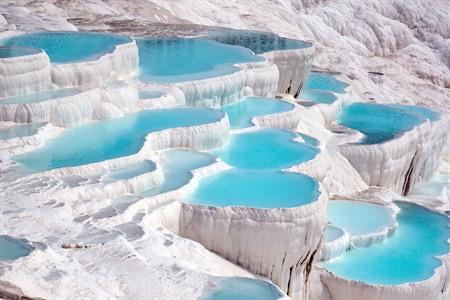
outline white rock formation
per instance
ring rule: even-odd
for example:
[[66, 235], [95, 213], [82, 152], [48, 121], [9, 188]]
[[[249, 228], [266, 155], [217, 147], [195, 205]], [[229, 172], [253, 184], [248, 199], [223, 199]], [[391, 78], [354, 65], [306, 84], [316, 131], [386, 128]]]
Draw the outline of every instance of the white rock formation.
[[349, 161], [368, 185], [386, 187], [404, 195], [408, 193], [411, 188], [416, 182], [427, 179], [430, 177], [438, 165], [440, 155], [442, 150], [446, 144], [449, 132], [450, 124], [450, 115], [442, 113], [440, 119], [433, 122], [427, 121], [417, 126], [412, 130], [404, 133], [400, 136], [394, 139], [382, 143], [369, 145], [359, 144], [346, 144], [339, 146], [339, 150]]
[[272, 63], [266, 61], [262, 62], [241, 64], [237, 65], [241, 70], [227, 75], [200, 80], [175, 83], [174, 85], [184, 93], [187, 105], [194, 106], [201, 106], [216, 107], [235, 102], [243, 97], [248, 95], [269, 96], [273, 96], [278, 83], [279, 73], [277, 67]]
[[51, 71], [52, 81], [59, 87], [95, 87], [108, 81], [121, 80], [127, 80], [136, 74], [138, 66], [138, 51], [136, 43], [133, 39], [130, 43], [116, 45], [114, 51], [106, 54], [95, 60], [85, 61], [74, 63], [52, 64]]
[[199, 242], [207, 248], [259, 275], [267, 276], [293, 299], [307, 299], [309, 287], [309, 273], [321, 243], [326, 220], [326, 209], [327, 197], [323, 189], [317, 201], [296, 208], [261, 209], [246, 207], [227, 207], [221, 208], [195, 205], [186, 203], [182, 203], [180, 221], [180, 235]]
[[0, 97], [6, 97], [17, 96], [34, 93], [39, 91], [46, 90], [52, 87], [50, 71], [51, 70], [49, 58], [43, 51], [35, 54], [6, 58], [0, 58]]
[[78, 93], [73, 95], [36, 102], [11, 104], [2, 104], [0, 99], [0, 121], [9, 121], [19, 123], [33, 123], [46, 122], [61, 127], [70, 127], [94, 120], [98, 120], [114, 118], [122, 116], [127, 112], [131, 112], [137, 110], [138, 93], [136, 88], [131, 84], [121, 84], [102, 88], [97, 88]]

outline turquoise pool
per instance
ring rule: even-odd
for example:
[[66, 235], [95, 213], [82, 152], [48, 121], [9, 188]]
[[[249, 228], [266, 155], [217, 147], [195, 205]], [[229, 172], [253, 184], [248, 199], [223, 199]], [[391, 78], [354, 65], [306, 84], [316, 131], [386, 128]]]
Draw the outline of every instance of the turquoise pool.
[[425, 280], [433, 275], [434, 270], [442, 264], [435, 256], [442, 255], [450, 252], [450, 245], [446, 242], [450, 237], [450, 217], [435, 213], [418, 205], [399, 202], [397, 204], [401, 209], [397, 217], [398, 227], [394, 235], [388, 238], [382, 243], [375, 244], [369, 247], [358, 248], [345, 252], [342, 256], [323, 264], [327, 269], [341, 277], [348, 279], [361, 281], [371, 284], [394, 285]]
[[380, 143], [394, 138], [403, 132], [411, 130], [416, 126], [428, 119], [435, 122], [439, 117], [439, 113], [425, 107], [406, 105], [389, 105], [369, 103], [353, 103], [343, 108], [338, 117], [339, 124], [360, 131], [366, 136], [361, 142], [363, 144], [371, 144]]
[[349, 85], [341, 81], [337, 80], [333, 74], [324, 73], [320, 72], [310, 72], [301, 90], [312, 90], [310, 89], [329, 91], [339, 93], [345, 93], [345, 90]]
[[189, 182], [192, 177], [191, 171], [211, 164], [215, 161], [215, 157], [209, 154], [195, 151], [188, 149], [175, 149], [166, 151], [162, 158], [164, 177], [164, 181], [162, 185], [143, 192], [140, 194], [143, 196], [148, 197], [172, 191], [182, 187]]
[[303, 41], [281, 37], [273, 33], [231, 29], [224, 29], [226, 30], [211, 31], [205, 38], [219, 42], [223, 44], [241, 46], [252, 50], [254, 53], [259, 54], [279, 50], [287, 50], [300, 49], [312, 47], [312, 43]]
[[220, 109], [225, 112], [226, 112], [229, 118], [230, 124], [233, 129], [239, 128], [243, 128], [252, 126], [252, 118], [256, 116], [260, 116], [292, 110], [294, 107], [294, 105], [286, 102], [275, 99], [270, 98], [256, 97], [246, 97], [240, 101], [235, 103], [224, 106]]
[[200, 298], [200, 300], [274, 300], [281, 299], [284, 295], [272, 284], [270, 282], [256, 279], [246, 278], [233, 277], [222, 279], [219, 281], [216, 288], [211, 290], [207, 290]]
[[1, 99], [0, 100], [0, 105], [15, 104], [19, 104], [34, 103], [46, 101], [48, 100], [60, 98], [74, 95], [83, 92], [79, 89], [71, 88], [66, 89], [50, 90], [37, 93], [23, 96], [19, 96]]
[[276, 169], [285, 168], [311, 160], [319, 153], [319, 149], [307, 143], [296, 142], [292, 140], [298, 136], [294, 133], [289, 131], [277, 129], [260, 129], [258, 130], [230, 135], [229, 139], [223, 147], [213, 150], [211, 153], [219, 157], [231, 166], [242, 169]]
[[197, 39], [169, 38], [146, 38], [137, 40], [139, 51], [139, 61], [140, 73], [139, 78], [144, 81], [164, 83], [178, 82], [203, 79], [233, 73], [239, 69], [232, 64], [251, 62], [263, 61], [263, 58], [255, 55], [248, 49], [241, 47], [225, 45], [212, 41]]
[[302, 100], [310, 101], [315, 103], [324, 104], [331, 104], [338, 98], [332, 93], [327, 91], [314, 89], [305, 89], [303, 88], [300, 93], [299, 98]]
[[9, 46], [0, 46], [0, 59], [3, 58], [9, 58], [23, 56], [37, 54], [41, 52], [41, 51], [42, 50], [25, 47]]
[[325, 232], [325, 242], [328, 243], [336, 240], [342, 236], [343, 236], [344, 233], [342, 229], [336, 227], [328, 224], [326, 227]]
[[4, 235], [0, 235], [0, 261], [8, 261], [17, 259], [21, 257], [27, 256], [33, 249], [33, 248], [27, 241], [19, 239], [12, 238]]
[[143, 111], [115, 119], [106, 120], [69, 129], [60, 136], [47, 142], [43, 147], [31, 152], [15, 156], [14, 159], [30, 171], [39, 172], [58, 168], [78, 166], [134, 154], [138, 152], [144, 143], [146, 137], [149, 133], [169, 128], [191, 126], [215, 122], [219, 120], [224, 116], [224, 112], [205, 108], [178, 108], [174, 109], [162, 109]]
[[198, 188], [187, 198], [187, 202], [194, 204], [201, 205], [221, 207], [232, 206], [245, 206], [257, 208], [288, 208], [295, 207], [310, 203], [316, 200], [319, 195], [319, 185], [315, 180], [305, 175], [297, 173], [287, 173], [278, 171], [245, 170], [231, 169], [211, 175], [200, 180]]
[[346, 230], [350, 235], [357, 236], [380, 232], [385, 228], [395, 223], [395, 221], [390, 214], [394, 213], [390, 207], [365, 202], [342, 200], [333, 200], [328, 202], [328, 219], [331, 224], [339, 228]]
[[44, 50], [49, 57], [52, 63], [72, 63], [82, 61], [97, 59], [103, 55], [112, 52], [116, 45], [132, 42], [132, 39], [126, 36], [104, 33], [80, 32], [75, 31], [71, 32], [54, 32], [49, 31], [45, 32], [28, 33], [4, 39], [0, 41], [0, 45], [11, 46], [24, 46]]

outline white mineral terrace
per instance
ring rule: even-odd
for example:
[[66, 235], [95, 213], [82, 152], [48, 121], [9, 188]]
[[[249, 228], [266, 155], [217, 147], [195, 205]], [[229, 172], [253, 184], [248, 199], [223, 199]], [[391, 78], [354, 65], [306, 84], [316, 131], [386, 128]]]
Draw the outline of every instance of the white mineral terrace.
[[[449, 208], [449, 150], [450, 115], [443, 109], [425, 110], [439, 118], [420, 118], [412, 127], [398, 132], [390, 139], [377, 143], [363, 143], [370, 134], [343, 126], [340, 118], [346, 108], [357, 102], [370, 103], [361, 81], [339, 72], [310, 72], [316, 55], [323, 60], [314, 43], [283, 38], [271, 33], [220, 28], [160, 27], [146, 35], [138, 28], [100, 28], [115, 33], [52, 32], [2, 27], [4, 6], [0, 5], [0, 243], [0, 299], [57, 299], [245, 299], [250, 296], [266, 299], [320, 300], [385, 299], [413, 300], [450, 299], [450, 221], [444, 211]], [[344, 271], [332, 264], [359, 253], [402, 238], [415, 228], [423, 241], [431, 243], [426, 257], [433, 265], [410, 270], [424, 276], [399, 282], [394, 278], [365, 278], [350, 272], [355, 266], [349, 263]], [[200, 71], [191, 66], [200, 62], [188, 61], [188, 68], [171, 56], [166, 66], [142, 65], [139, 40], [162, 38], [168, 50], [172, 41], [201, 41], [222, 51], [210, 69]], [[165, 82], [143, 78], [143, 70], [149, 67], [162, 73], [154, 76], [178, 76], [191, 79]], [[411, 210], [425, 210], [426, 219], [418, 225], [430, 224], [431, 237], [406, 214]], [[92, 41], [80, 49], [67, 36]], [[63, 38], [43, 42], [38, 39], [49, 34]], [[313, 93], [333, 101], [313, 102]], [[57, 45], [64, 42], [74, 47], [65, 51]], [[182, 44], [174, 57], [186, 55]], [[199, 77], [201, 72], [213, 72], [211, 76]], [[204, 61], [212, 60], [204, 50]], [[42, 50], [33, 43], [43, 43]], [[172, 67], [174, 74], [164, 73]]]

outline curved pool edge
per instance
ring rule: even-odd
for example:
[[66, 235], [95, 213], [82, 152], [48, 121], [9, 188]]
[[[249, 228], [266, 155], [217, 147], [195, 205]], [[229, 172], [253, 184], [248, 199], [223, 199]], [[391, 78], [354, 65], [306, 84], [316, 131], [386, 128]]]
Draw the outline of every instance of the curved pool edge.
[[[338, 146], [339, 152], [347, 158], [368, 185], [373, 185], [391, 188], [402, 195], [406, 194], [409, 190], [416, 182], [429, 178], [437, 167], [440, 154], [445, 145], [445, 142], [449, 134], [448, 129], [450, 126], [450, 114], [446, 113], [442, 113], [439, 119], [435, 121], [428, 120], [416, 126], [411, 130], [403, 133], [396, 138], [379, 144], [344, 144]], [[395, 168], [389, 167], [394, 160], [399, 167]], [[380, 166], [375, 169], [374, 166]]]

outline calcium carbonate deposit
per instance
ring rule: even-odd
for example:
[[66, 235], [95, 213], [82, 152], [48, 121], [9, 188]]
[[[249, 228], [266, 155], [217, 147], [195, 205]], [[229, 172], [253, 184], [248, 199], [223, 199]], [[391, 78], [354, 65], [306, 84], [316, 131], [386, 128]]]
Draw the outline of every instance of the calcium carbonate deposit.
[[449, 4], [445, 0], [395, 1], [379, 0], [357, 1], [256, 0], [140, 1], [65, 0], [7, 1], [0, 2], [0, 299], [36, 299], [305, 300], [450, 300], [450, 105], [450, 23]]

